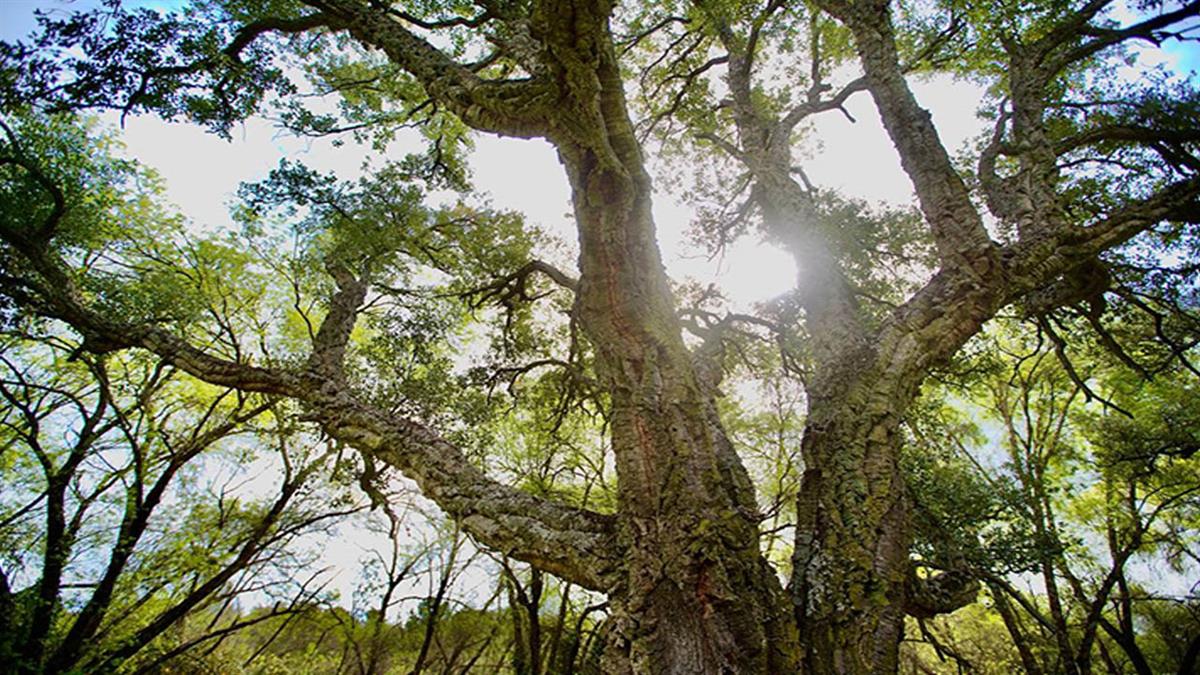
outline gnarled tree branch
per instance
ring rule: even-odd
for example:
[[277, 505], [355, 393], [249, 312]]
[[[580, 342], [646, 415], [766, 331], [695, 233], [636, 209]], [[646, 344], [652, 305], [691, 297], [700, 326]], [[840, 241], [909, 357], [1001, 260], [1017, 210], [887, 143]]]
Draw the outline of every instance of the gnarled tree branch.
[[419, 484], [422, 491], [482, 542], [593, 590], [607, 590], [620, 560], [611, 517], [535, 497], [491, 479], [471, 464], [459, 449], [422, 424], [385, 413], [359, 400], [337, 376], [341, 365], [330, 360], [342, 354], [364, 289], [346, 270], [335, 268], [339, 287], [326, 320], [318, 330], [310, 369], [297, 371], [258, 367], [216, 357], [159, 327], [129, 324], [103, 315], [87, 305], [55, 255], [5, 231], [0, 235], [29, 261], [40, 277], [31, 284], [37, 291], [37, 311], [65, 322], [84, 335], [86, 348], [96, 351], [143, 348], [202, 381], [238, 389], [286, 396], [300, 401], [329, 434], [399, 470]]
[[518, 80], [490, 80], [481, 77], [467, 65], [458, 62], [407, 28], [386, 9], [352, 0], [305, 0], [311, 5], [333, 18], [363, 44], [382, 50], [391, 60], [418, 79], [432, 98], [451, 110], [472, 128], [518, 137], [540, 137], [548, 134], [550, 114], [557, 96], [557, 88], [550, 82], [537, 78]]
[[[920, 106], [904, 78], [887, 3], [867, 2], [850, 3], [837, 0], [826, 0], [818, 4], [845, 24], [853, 32], [867, 82], [886, 129], [900, 155], [902, 167], [913, 183], [923, 212], [931, 228], [943, 265], [978, 265], [984, 261], [976, 253], [991, 249], [993, 245], [971, 200], [962, 179], [954, 168], [933, 124], [929, 113]], [[986, 273], [990, 263], [984, 263], [980, 273]]]

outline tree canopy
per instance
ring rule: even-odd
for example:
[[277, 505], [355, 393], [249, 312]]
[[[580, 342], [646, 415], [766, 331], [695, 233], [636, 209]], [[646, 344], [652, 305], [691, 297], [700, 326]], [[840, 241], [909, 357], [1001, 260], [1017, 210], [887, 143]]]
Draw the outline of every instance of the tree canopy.
[[[1150, 550], [1177, 560], [1194, 555], [1195, 418], [1183, 403], [1196, 375], [1196, 225], [1200, 222], [1200, 97], [1193, 76], [1139, 63], [1139, 57], [1194, 40], [1200, 3], [815, 0], [810, 3], [709, 1], [617, 5], [606, 0], [195, 0], [177, 13], [105, 3], [100, 9], [44, 18], [30, 41], [0, 43], [0, 286], [6, 327], [20, 342], [66, 340], [53, 363], [12, 364], [11, 426], [42, 464], [48, 514], [74, 451], [33, 448], [39, 413], [17, 389], [35, 374], [100, 380], [100, 395], [63, 391], [82, 410], [80, 422], [62, 422], [90, 442], [104, 412], [87, 413], [91, 396], [108, 405], [103, 382], [111, 365], [141, 358], [168, 370], [218, 403], [192, 433], [193, 443], [222, 419], [241, 430], [259, 414], [330, 448], [329, 462], [354, 449], [346, 466], [374, 504], [387, 504], [392, 472], [407, 478], [482, 548], [531, 566], [527, 586], [511, 573], [510, 606], [532, 608], [524, 625], [533, 639], [542, 573], [607, 598], [601, 664], [606, 673], [891, 673], [900, 668], [906, 615], [917, 622], [939, 654], [934, 618], [975, 602], [984, 589], [1030, 671], [1090, 672], [1094, 652], [1115, 668], [1118, 646], [1139, 673], [1168, 660], [1139, 646], [1126, 561]], [[289, 162], [239, 192], [239, 231], [208, 236], [181, 230], [180, 219], [156, 201], [152, 177], [105, 150], [106, 137], [87, 122], [89, 113], [178, 118], [227, 136], [242, 119], [266, 113], [302, 135], [353, 135], [379, 156], [356, 181]], [[755, 233], [797, 261], [795, 289], [751, 313], [732, 312], [718, 290], [677, 283], [665, 273], [654, 220], [655, 181], [671, 186], [696, 209], [695, 238], [712, 251]], [[577, 259], [551, 258], [547, 238], [518, 215], [491, 208], [472, 193], [466, 160], [474, 133], [543, 139], [554, 147], [571, 190]], [[845, 114], [849, 97], [869, 97], [915, 192], [910, 208], [885, 207], [820, 188], [800, 162], [815, 115]], [[956, 78], [977, 93], [986, 131], [964, 149], [944, 143], [930, 113], [912, 93], [915, 78]], [[1000, 463], [988, 466], [971, 443], [987, 439], [947, 408], [956, 399], [984, 408], [998, 427]], [[56, 605], [54, 519], [48, 519], [43, 592], [28, 626], [46, 634]], [[324, 460], [300, 465], [282, 448], [283, 495]], [[1009, 574], [1036, 573], [1045, 582], [1046, 606], [1012, 585]], [[54, 648], [26, 653], [26, 668], [58, 668]], [[762, 399], [740, 403], [726, 391], [760, 379]], [[395, 141], [416, 128], [425, 145], [403, 156]], [[135, 433], [125, 433], [137, 478], [141, 452], [152, 452]], [[1068, 504], [1054, 493], [1080, 481], [1088, 494]], [[173, 444], [164, 462], [186, 461], [189, 450]], [[1178, 662], [1195, 664], [1198, 642]], [[1092, 541], [1074, 542], [1066, 522]]]

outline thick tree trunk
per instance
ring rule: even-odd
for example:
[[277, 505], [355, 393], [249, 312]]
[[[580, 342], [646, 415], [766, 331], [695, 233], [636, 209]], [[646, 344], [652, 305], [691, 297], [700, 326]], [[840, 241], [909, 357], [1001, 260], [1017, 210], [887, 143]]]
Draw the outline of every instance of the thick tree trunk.
[[794, 256], [799, 271], [796, 298], [804, 310], [804, 326], [810, 338], [815, 371], [806, 383], [808, 414], [802, 447], [804, 470], [798, 505], [792, 593], [801, 644], [802, 673], [894, 673], [898, 666], [898, 647], [904, 626], [905, 588], [909, 573], [908, 549], [910, 540], [903, 483], [899, 470], [899, 425], [925, 373], [914, 365], [923, 358], [923, 350], [896, 351], [896, 341], [881, 349], [880, 334], [869, 329], [851, 288], [832, 255], [811, 199], [791, 177], [789, 148], [770, 143], [760, 121], [747, 112], [740, 128], [743, 143], [750, 148], [765, 229]]
[[787, 671], [793, 659], [795, 639], [785, 594], [775, 573], [758, 550], [757, 512], [752, 486], [718, 420], [711, 387], [698, 376], [683, 343], [656, 244], [650, 215], [649, 184], [637, 159], [608, 166], [589, 149], [561, 153], [572, 180], [581, 238], [581, 277], [577, 310], [583, 327], [597, 351], [599, 369], [612, 395], [611, 434], [620, 482], [620, 536], [625, 552], [625, 573], [610, 594], [613, 616], [604, 668], [613, 673], [763, 673]]
[[805, 673], [883, 673], [896, 671], [906, 605], [930, 604], [925, 597], [906, 604], [910, 537], [905, 489], [899, 466], [901, 424], [930, 369], [957, 351], [994, 312], [1000, 301], [996, 293], [969, 271], [943, 271], [865, 341], [847, 342], [839, 355], [828, 341], [830, 357], [819, 364], [809, 380], [809, 410], [802, 450], [805, 470], [799, 497], [792, 586], [802, 644]]
[[903, 482], [898, 467], [899, 421], [907, 402], [863, 382], [835, 400], [813, 400], [802, 446], [805, 468], [799, 502], [793, 588], [803, 648], [803, 673], [885, 673], [897, 670], [899, 641], [903, 633], [906, 577], [908, 573], [909, 534]]
[[802, 449], [805, 470], [798, 501], [792, 587], [802, 651], [803, 673], [895, 673], [907, 607], [948, 611], [973, 597], [971, 584], [941, 584], [956, 597], [950, 607], [935, 598], [906, 597], [911, 581], [909, 553], [910, 539], [907, 496], [899, 465], [902, 422], [931, 368], [956, 352], [994, 310], [997, 296], [966, 271], [941, 272], [923, 291], [876, 330], [856, 331], [844, 303], [822, 303], [820, 296], [809, 300], [809, 326], [818, 358], [814, 373], [808, 379], [808, 414]]
[[700, 674], [786, 672], [794, 667], [796, 639], [789, 606], [778, 577], [759, 551], [757, 507], [753, 487], [717, 416], [713, 385], [699, 374], [686, 347], [659, 252], [651, 212], [651, 186], [627, 110], [620, 71], [607, 26], [607, 9], [566, 2], [547, 4], [547, 17], [540, 16], [550, 48], [559, 56], [567, 93], [559, 125], [550, 135], [569, 177], [580, 241], [580, 272], [575, 313], [596, 355], [597, 371], [611, 398], [610, 430], [619, 481], [618, 537], [624, 554], [623, 570], [609, 592], [611, 615], [603, 666], [609, 673]]
[[794, 655], [794, 639], [786, 599], [777, 576], [758, 550], [757, 519], [737, 497], [724, 459], [714, 452], [713, 441], [725, 442], [719, 425], [698, 415], [687, 415], [683, 403], [668, 405], [657, 422], [649, 410], [625, 412], [626, 421], [614, 423], [614, 445], [622, 475], [622, 536], [627, 547], [626, 572], [622, 585], [610, 594], [614, 623], [612, 654], [606, 654], [606, 669], [611, 672], [664, 673], [766, 673], [787, 670]]

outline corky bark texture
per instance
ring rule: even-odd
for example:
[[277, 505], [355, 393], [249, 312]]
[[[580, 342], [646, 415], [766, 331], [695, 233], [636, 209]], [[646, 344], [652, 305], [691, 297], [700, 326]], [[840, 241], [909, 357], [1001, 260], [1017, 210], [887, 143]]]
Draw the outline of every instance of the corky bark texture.
[[[716, 8], [706, 13], [729, 56], [728, 74], [738, 145], [730, 150], [751, 173], [764, 230], [793, 254], [801, 271], [797, 292], [813, 356], [808, 382], [808, 414], [802, 449], [805, 470], [800, 494], [791, 591], [803, 648], [801, 666], [807, 673], [895, 671], [906, 607], [922, 606], [919, 599], [905, 597], [913, 589], [908, 551], [910, 539], [904, 483], [899, 470], [900, 425], [928, 369], [957, 350], [998, 306], [998, 295], [978, 277], [997, 272], [995, 252], [929, 121], [907, 89], [887, 27], [886, 5], [875, 5], [870, 50], [863, 55], [867, 76], [851, 83], [827, 101], [813, 96], [796, 108], [774, 117], [756, 106], [752, 73], [758, 21], [740, 36]], [[927, 187], [918, 193], [943, 257], [955, 265], [924, 290], [923, 303], [913, 302], [881, 327], [871, 327], [823, 232], [812, 196], [793, 177], [790, 138], [793, 128], [811, 114], [838, 108], [846, 97], [866, 86], [886, 105], [885, 123], [905, 158], [905, 168]], [[969, 592], [956, 596], [965, 603], [972, 597]]]
[[[1193, 6], [1079, 43], [1081, 29], [1108, 4], [1096, 1], [1032, 44], [1009, 43], [1009, 86], [1013, 93], [1011, 123], [1002, 115], [994, 144], [981, 157], [979, 179], [993, 216], [1013, 225], [1019, 239], [1005, 247], [991, 239], [964, 181], [952, 164], [927, 111], [920, 107], [905, 81], [888, 2], [821, 0], [815, 5], [845, 25], [853, 36], [863, 74], [827, 96], [819, 56], [819, 15], [810, 20], [813, 60], [808, 95], [790, 110], [770, 111], [757, 100], [755, 60], [764, 29], [783, 6], [770, 2], [737, 25], [720, 3], [694, 1], [724, 53], [734, 140], [706, 131], [698, 135], [741, 163], [753, 184], [749, 205], [760, 213], [763, 231], [793, 254], [801, 271], [796, 295], [813, 359], [807, 381], [808, 415], [803, 444], [804, 474], [799, 503], [792, 587], [806, 673], [894, 672], [905, 612], [924, 617], [970, 603], [979, 585], [958, 571], [917, 580], [908, 558], [907, 496], [899, 470], [900, 426], [924, 379], [934, 367], [948, 359], [1002, 307], [1016, 300], [1045, 309], [1080, 301], [1076, 269], [1095, 269], [1094, 254], [1121, 242], [1150, 220], [1195, 217], [1196, 184], [1185, 179], [1082, 228], [1072, 225], [1059, 201], [1056, 161], [1075, 141], [1053, 143], [1045, 127], [1045, 101], [1053, 79], [1068, 65], [1107, 46], [1176, 21]], [[795, 180], [790, 138], [795, 126], [811, 115], [840, 108], [849, 96], [864, 89], [869, 92], [913, 186], [937, 253], [941, 270], [914, 296], [876, 323], [867, 317], [828, 240], [810, 191]], [[1077, 140], [1130, 139], [1136, 134], [1124, 127], [1088, 131]], [[1003, 179], [996, 177], [996, 155], [1015, 155], [1021, 171]], [[921, 52], [931, 55], [956, 27], [954, 23]], [[1153, 133], [1146, 135], [1181, 143], [1186, 132]]]
[[[816, 83], [806, 102], [772, 117], [754, 99], [758, 35], [784, 3], [766, 3], [744, 32], [715, 4], [696, 2], [725, 56], [736, 140], [719, 142], [750, 171], [763, 228], [794, 255], [802, 271], [797, 292], [812, 362], [792, 579], [787, 590], [760, 552], [754, 488], [716, 413], [720, 366], [704, 368], [686, 346], [656, 240], [649, 177], [629, 113], [610, 21], [614, 6], [603, 0], [539, 0], [527, 8], [483, 1], [481, 24], [498, 23], [493, 42], [518, 68], [519, 77], [491, 79], [455, 60], [385, 4], [355, 0], [305, 0], [317, 13], [291, 24], [344, 32], [417, 78], [430, 98], [475, 129], [506, 135], [545, 138], [556, 148], [570, 184], [580, 249], [575, 315], [596, 357], [597, 375], [611, 401], [609, 428], [619, 481], [619, 511], [607, 516], [537, 498], [491, 479], [432, 429], [368, 405], [345, 383], [341, 361], [371, 280], [353, 269], [329, 268], [337, 286], [305, 367], [291, 370], [253, 367], [215, 357], [158, 327], [126, 325], [87, 306], [45, 243], [12, 230], [1, 234], [35, 271], [26, 303], [77, 328], [93, 350], [149, 349], [202, 381], [296, 398], [329, 434], [400, 470], [482, 544], [609, 597], [612, 611], [603, 665], [608, 673], [894, 673], [905, 613], [927, 616], [972, 600], [974, 583], [955, 575], [918, 581], [911, 566], [908, 500], [899, 466], [902, 423], [923, 382], [1004, 306], [1033, 299], [1049, 308], [1073, 298], [1050, 292], [1099, 254], [1167, 218], [1195, 218], [1200, 182], [1188, 176], [1081, 225], [1070, 220], [1058, 202], [1054, 163], [1064, 146], [1051, 143], [1039, 102], [1060, 70], [1139, 31], [1082, 39], [1082, 25], [1049, 32], [1036, 44], [1012, 44], [1012, 113], [1000, 116], [993, 144], [980, 157], [978, 182], [994, 217], [1015, 226], [1015, 241], [993, 242], [965, 182], [905, 80], [888, 2], [821, 0], [817, 4], [852, 33], [863, 74], [826, 101]], [[937, 253], [938, 268], [925, 285], [882, 318], [868, 315], [817, 219], [813, 203], [791, 172], [791, 132], [809, 115], [838, 108], [849, 95], [868, 90], [911, 180]], [[1084, 144], [1131, 136], [1126, 128], [1074, 140]], [[995, 170], [998, 156], [1012, 157], [1020, 171], [1002, 176]]]
[[650, 183], [626, 108], [619, 69], [607, 25], [609, 8], [588, 3], [548, 3], [534, 19], [557, 62], [547, 68], [562, 84], [561, 116], [550, 135], [570, 180], [580, 238], [580, 274], [576, 309], [582, 329], [597, 351], [599, 376], [612, 396], [612, 441], [620, 483], [619, 533], [625, 570], [610, 594], [614, 607], [606, 669], [615, 672], [705, 673], [771, 671], [788, 664], [793, 640], [778, 581], [758, 550], [754, 490], [717, 418], [712, 389], [696, 374], [683, 340], [657, 246], [650, 208]]

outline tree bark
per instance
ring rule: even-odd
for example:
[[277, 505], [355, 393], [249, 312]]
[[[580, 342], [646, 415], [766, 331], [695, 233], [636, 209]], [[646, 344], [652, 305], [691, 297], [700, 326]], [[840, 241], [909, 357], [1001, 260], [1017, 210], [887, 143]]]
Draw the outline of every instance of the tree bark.
[[[778, 673], [794, 643], [781, 586], [758, 549], [757, 516], [752, 486], [718, 420], [712, 391], [697, 375], [683, 343], [658, 252], [650, 213], [649, 184], [626, 119], [616, 120], [628, 136], [603, 139], [615, 149], [628, 142], [624, 156], [604, 156], [593, 147], [559, 147], [572, 184], [581, 239], [581, 277], [577, 307], [582, 327], [597, 350], [600, 374], [612, 395], [611, 432], [620, 483], [619, 537], [625, 552], [625, 573], [610, 594], [614, 622], [606, 655], [608, 672], [699, 673]], [[606, 91], [608, 97], [619, 97], [619, 88]]]
[[581, 250], [576, 312], [583, 330], [596, 351], [598, 374], [611, 396], [610, 429], [619, 480], [619, 537], [624, 554], [624, 572], [610, 592], [612, 620], [604, 666], [612, 673], [763, 673], [789, 670], [796, 641], [782, 587], [758, 548], [758, 517], [753, 487], [717, 417], [713, 387], [697, 374], [685, 345], [657, 244], [651, 212], [651, 186], [627, 110], [620, 71], [607, 23], [608, 8], [593, 2], [547, 2], [535, 18], [565, 82], [563, 112], [550, 136], [566, 169], [572, 192]]
[[[804, 673], [860, 673], [896, 671], [904, 618], [904, 595], [909, 539], [903, 483], [898, 469], [899, 421], [907, 402], [899, 395], [887, 395], [867, 382], [861, 382], [838, 397], [812, 399], [802, 447], [805, 466], [799, 502], [793, 588], [804, 648]], [[850, 360], [863, 366], [870, 354], [860, 354]]]

